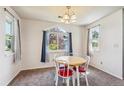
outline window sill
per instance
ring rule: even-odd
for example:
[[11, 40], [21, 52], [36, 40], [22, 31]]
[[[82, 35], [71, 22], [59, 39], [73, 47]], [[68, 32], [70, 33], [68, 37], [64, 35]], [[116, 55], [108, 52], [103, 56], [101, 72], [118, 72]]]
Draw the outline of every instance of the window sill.
[[48, 50], [48, 52], [54, 53], [65, 52], [67, 51], [65, 50]]
[[5, 56], [7, 57], [15, 55], [14, 54], [14, 52], [6, 51], [5, 52]]

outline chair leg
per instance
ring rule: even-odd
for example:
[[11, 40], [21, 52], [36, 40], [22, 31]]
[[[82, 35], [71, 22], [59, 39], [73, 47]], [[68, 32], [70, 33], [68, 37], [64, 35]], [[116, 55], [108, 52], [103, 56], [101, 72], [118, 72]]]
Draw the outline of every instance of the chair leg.
[[80, 86], [80, 83], [79, 72], [78, 66], [76, 66], [76, 70], [77, 80], [77, 86]]
[[73, 86], [75, 86], [75, 75], [73, 75], [72, 78]]
[[58, 83], [58, 76], [56, 76], [56, 80], [55, 84], [57, 87]]
[[63, 77], [63, 82], [64, 84], [65, 80]]
[[67, 86], [69, 86], [69, 78], [66, 79]]
[[55, 74], [54, 81], [56, 81], [56, 77], [57, 77]]
[[87, 87], [89, 85], [87, 75], [85, 72], [85, 77]]

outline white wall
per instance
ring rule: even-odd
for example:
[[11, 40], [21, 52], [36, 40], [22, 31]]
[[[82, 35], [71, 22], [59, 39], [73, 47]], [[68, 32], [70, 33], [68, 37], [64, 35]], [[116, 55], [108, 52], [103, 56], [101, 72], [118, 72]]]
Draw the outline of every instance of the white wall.
[[65, 30], [69, 32], [72, 32], [72, 37], [73, 51], [75, 51], [81, 53], [82, 53], [83, 45], [82, 39], [83, 41], [82, 35], [83, 37], [82, 32], [83, 32], [81, 27], [73, 25], [68, 25], [55, 23], [53, 22], [41, 21], [33, 20], [23, 19], [22, 22], [22, 37], [23, 35], [22, 40], [22, 54], [23, 68], [21, 69], [29, 69], [38, 68], [49, 67], [53, 66], [53, 63], [52, 62], [48, 63], [41, 63], [40, 61], [41, 57], [42, 41], [42, 31], [45, 29], [52, 27], [58, 26]]
[[[86, 53], [87, 41], [87, 29], [96, 25], [99, 24], [101, 25], [101, 40], [100, 51], [96, 53], [94, 53], [92, 62], [92, 65], [102, 70], [115, 76], [119, 78], [122, 78], [122, 10], [120, 10], [89, 25], [84, 28], [85, 27], [81, 27], [73, 25], [58, 24], [58, 23], [44, 21], [40, 21], [27, 19], [23, 19], [22, 22], [22, 30], [21, 34], [22, 38], [21, 37], [22, 47], [22, 62], [19, 62], [13, 63], [12, 58], [13, 60], [13, 56], [11, 55], [6, 56], [4, 52], [4, 27], [4, 16], [2, 7], [0, 7], [0, 85], [6, 85], [21, 71], [19, 70], [29, 69], [40, 68], [49, 67], [53, 66], [53, 63], [41, 63], [40, 60], [42, 45], [42, 32], [43, 30], [57, 25], [69, 32], [72, 32], [72, 37], [73, 51], [76, 52], [82, 53]], [[18, 17], [15, 13], [14, 11], [13, 11], [9, 8], [11, 12], [12, 12]], [[99, 64], [102, 60], [103, 64]]]
[[[72, 37], [73, 43], [72, 41], [73, 47], [73, 51], [76, 52], [82, 53], [83, 45], [83, 41], [82, 43], [83, 38], [83, 34], [82, 27], [77, 26], [73, 25], [69, 25], [53, 23], [54, 22], [41, 21], [33, 20], [23, 19], [21, 23], [22, 23], [21, 41], [22, 45], [22, 58], [21, 62], [18, 62], [14, 63], [13, 60], [13, 55], [6, 55], [4, 49], [5, 41], [4, 32], [5, 30], [4, 25], [5, 17], [3, 9], [5, 7], [0, 7], [0, 42], [0, 85], [7, 85], [21, 70], [28, 69], [40, 68], [49, 67], [53, 66], [53, 63], [41, 63], [40, 60], [42, 45], [42, 31], [47, 28], [55, 26], [59, 26], [69, 32], [72, 32]], [[7, 7], [9, 11], [15, 15], [16, 17], [20, 19], [16, 13], [9, 7]]]
[[[8, 55], [10, 54], [6, 55], [5, 56], [5, 52], [4, 49], [5, 49], [4, 46], [5, 48], [4, 44], [5, 46], [4, 42], [5, 44], [4, 33], [5, 29], [4, 31], [4, 25], [5, 17], [3, 7], [0, 7], [0, 85], [6, 85], [20, 72], [21, 62], [17, 62], [15, 64], [13, 61], [13, 55]], [[8, 7], [9, 10], [17, 17], [17, 16], [14, 12], [13, 10], [12, 10]]]
[[[100, 69], [104, 71], [117, 77], [122, 79], [122, 10], [119, 10], [115, 12], [110, 15], [103, 18], [87, 26], [85, 32], [85, 36], [87, 36], [87, 29], [96, 25], [100, 24], [101, 25], [101, 29], [100, 36], [101, 34], [100, 41], [100, 51], [93, 54], [93, 56], [92, 60], [91, 65], [95, 66], [95, 67]], [[85, 42], [85, 46], [83, 50], [87, 51], [86, 50], [87, 43]], [[85, 37], [85, 41], [87, 40], [87, 37]], [[103, 62], [103, 64], [100, 63]]]

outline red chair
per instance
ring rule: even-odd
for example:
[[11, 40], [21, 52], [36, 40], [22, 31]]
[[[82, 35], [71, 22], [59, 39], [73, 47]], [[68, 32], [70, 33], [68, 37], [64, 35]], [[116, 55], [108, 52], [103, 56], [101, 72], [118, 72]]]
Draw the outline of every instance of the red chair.
[[[73, 74], [73, 69], [71, 69], [68, 63], [69, 62], [67, 62], [63, 60], [64, 61], [59, 63], [59, 61], [55, 59], [56, 75], [56, 76], [55, 80], [56, 78], [55, 84], [57, 87], [59, 78], [60, 77], [66, 80], [66, 83], [68, 87], [69, 85], [70, 78], [72, 78], [73, 80], [74, 81]], [[61, 68], [61, 65], [65, 65], [63, 66]], [[74, 82], [73, 81], [73, 83], [74, 86]]]
[[[86, 65], [79, 66], [78, 70], [80, 74], [81, 77], [82, 75], [85, 76], [86, 83], [87, 87], [89, 85], [87, 75], [88, 68], [90, 61], [90, 56], [85, 56], [82, 58], [84, 58], [88, 61], [84, 64]], [[76, 67], [73, 67], [73, 69], [76, 73]]]

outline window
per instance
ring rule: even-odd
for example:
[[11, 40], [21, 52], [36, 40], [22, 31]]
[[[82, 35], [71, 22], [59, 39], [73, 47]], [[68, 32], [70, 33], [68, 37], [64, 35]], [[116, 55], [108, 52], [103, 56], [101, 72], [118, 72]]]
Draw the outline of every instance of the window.
[[100, 29], [100, 25], [98, 25], [94, 27], [89, 29], [89, 48], [91, 52], [95, 51], [99, 51], [99, 43]]
[[56, 30], [55, 28], [51, 30], [48, 34], [48, 50], [51, 51], [55, 51], [53, 50], [58, 51], [62, 50], [60, 51], [66, 51], [66, 50], [68, 47], [68, 33], [66, 33], [62, 31], [59, 31], [61, 30], [57, 28]]
[[5, 22], [5, 51], [14, 52], [14, 19], [10, 14], [6, 13]]
[[70, 46], [69, 39], [69, 33], [68, 33], [64, 30], [58, 27], [56, 27], [46, 30], [46, 56], [45, 61], [48, 62], [53, 62], [54, 61], [54, 57], [57, 55], [63, 55], [69, 52], [69, 44]]

